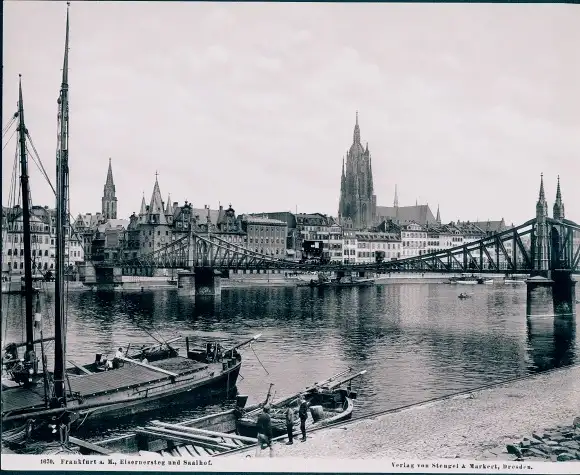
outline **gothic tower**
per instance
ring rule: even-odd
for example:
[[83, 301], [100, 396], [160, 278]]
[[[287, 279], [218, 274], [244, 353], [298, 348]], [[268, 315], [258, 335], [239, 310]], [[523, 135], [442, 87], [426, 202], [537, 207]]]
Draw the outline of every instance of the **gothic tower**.
[[109, 158], [109, 164], [106, 182], [104, 186], [104, 194], [102, 198], [102, 215], [104, 220], [113, 219], [117, 219], [117, 201], [111, 163], [111, 158]]
[[545, 197], [543, 178], [543, 173], [541, 176], [541, 182], [538, 202], [536, 205], [536, 220], [537, 220], [535, 236], [535, 243], [534, 270], [536, 271], [545, 272], [549, 270], [548, 239], [548, 226], [546, 220], [548, 217], [548, 206]]
[[376, 214], [376, 197], [374, 193], [371, 158], [367, 143], [364, 149], [361, 142], [357, 111], [353, 137], [353, 142], [346, 156], [346, 168], [343, 159], [343, 167], [341, 179], [341, 190], [338, 215], [342, 218], [351, 218], [355, 229], [366, 229], [374, 225]]
[[553, 218], [556, 220], [561, 220], [565, 218], [565, 212], [564, 205], [562, 201], [561, 191], [560, 186], [560, 179], [558, 175], [557, 189], [556, 198], [553, 208]]

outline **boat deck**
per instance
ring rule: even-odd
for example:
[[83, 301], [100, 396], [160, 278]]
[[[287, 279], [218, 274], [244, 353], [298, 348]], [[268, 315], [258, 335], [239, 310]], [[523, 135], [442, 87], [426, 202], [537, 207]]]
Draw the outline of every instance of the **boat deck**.
[[44, 392], [42, 385], [37, 386], [39, 387], [29, 389], [21, 387], [6, 389], [2, 390], [2, 414], [13, 411], [17, 411], [22, 409], [38, 407], [38, 409], [42, 409], [45, 407]]
[[[81, 375], [69, 378], [72, 392], [77, 393], [84, 397], [125, 389], [136, 387], [170, 378], [170, 376], [162, 372], [142, 366], [125, 362], [124, 366], [117, 369], [95, 373], [88, 375]], [[208, 367], [208, 365], [191, 360], [186, 357], [176, 357], [154, 362], [150, 365], [181, 375], [199, 371]]]
[[[129, 363], [125, 363], [121, 368], [89, 374], [76, 375], [69, 375], [70, 388], [73, 392], [83, 397], [87, 397], [145, 385], [171, 378], [165, 373], [142, 366]], [[42, 385], [32, 388], [26, 388], [20, 387], [2, 390], [2, 412], [16, 411], [35, 408], [44, 409], [44, 395]], [[207, 368], [208, 364], [198, 362], [179, 356], [155, 362], [150, 365], [175, 373], [179, 376], [194, 373]]]

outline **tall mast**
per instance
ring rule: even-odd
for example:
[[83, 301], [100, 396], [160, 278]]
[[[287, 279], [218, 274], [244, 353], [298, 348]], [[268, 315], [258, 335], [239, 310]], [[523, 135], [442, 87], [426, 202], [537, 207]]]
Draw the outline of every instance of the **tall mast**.
[[68, 114], [69, 110], [68, 97], [68, 61], [69, 39], [69, 11], [70, 3], [67, 3], [67, 10], [65, 47], [61, 89], [58, 101], [59, 106], [58, 121], [59, 126], [57, 156], [56, 225], [56, 261], [55, 302], [55, 348], [54, 381], [55, 397], [62, 400], [66, 405], [65, 377], [66, 343], [65, 303], [64, 280], [65, 252], [65, 241], [68, 224], [68, 194], [69, 190], [68, 173]]
[[27, 131], [25, 126], [21, 76], [19, 76], [19, 101], [18, 106], [19, 126], [18, 128], [19, 136], [21, 171], [21, 182], [23, 213], [23, 232], [25, 283], [25, 307], [26, 329], [26, 353], [34, 349], [33, 304], [32, 260], [31, 253], [30, 205], [30, 198], [29, 181], [27, 165], [26, 140], [26, 135]]

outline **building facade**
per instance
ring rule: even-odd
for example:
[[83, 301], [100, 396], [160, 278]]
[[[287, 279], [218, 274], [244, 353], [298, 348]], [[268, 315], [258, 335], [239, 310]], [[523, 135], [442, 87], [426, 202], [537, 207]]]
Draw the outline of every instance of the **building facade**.
[[[31, 252], [33, 273], [44, 274], [55, 269], [56, 210], [38, 206], [32, 206], [30, 211]], [[24, 230], [22, 208], [18, 205], [11, 208], [3, 208], [2, 231], [3, 246], [2, 244], [3, 261], [6, 271], [13, 273], [24, 273]], [[70, 271], [77, 263], [84, 261], [85, 255], [82, 240], [74, 231], [71, 236], [70, 228], [66, 228], [65, 247], [65, 264]]]

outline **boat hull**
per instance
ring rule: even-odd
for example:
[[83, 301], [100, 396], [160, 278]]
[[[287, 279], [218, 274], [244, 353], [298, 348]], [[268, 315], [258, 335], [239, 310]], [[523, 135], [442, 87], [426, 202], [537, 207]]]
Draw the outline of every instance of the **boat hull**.
[[[87, 430], [113, 420], [116, 424], [119, 419], [130, 417], [162, 408], [166, 409], [177, 408], [182, 405], [235, 393], [237, 380], [242, 362], [240, 357], [235, 363], [227, 368], [217, 364], [209, 365], [198, 372], [190, 371], [172, 377], [152, 371], [152, 377], [145, 372], [145, 377], [136, 384], [126, 384], [122, 387], [114, 381], [111, 385], [111, 378], [129, 378], [128, 373], [134, 373], [135, 381], [139, 374], [139, 367], [128, 368], [125, 372], [121, 370], [112, 370], [104, 373], [69, 378], [74, 394], [83, 396], [69, 401], [67, 408], [74, 420], [70, 427], [74, 430]], [[51, 411], [42, 408], [43, 399], [39, 395], [36, 401], [31, 401], [29, 408], [14, 407], [12, 413], [3, 418], [3, 429], [21, 426], [27, 419], [44, 420], [53, 422], [62, 416], [62, 411]], [[26, 391], [22, 388], [15, 388], [4, 391], [4, 396], [14, 400], [18, 403], [19, 395], [30, 396], [30, 391]], [[110, 391], [102, 390], [106, 387], [113, 387]], [[98, 381], [91, 381], [97, 376]]]

